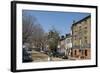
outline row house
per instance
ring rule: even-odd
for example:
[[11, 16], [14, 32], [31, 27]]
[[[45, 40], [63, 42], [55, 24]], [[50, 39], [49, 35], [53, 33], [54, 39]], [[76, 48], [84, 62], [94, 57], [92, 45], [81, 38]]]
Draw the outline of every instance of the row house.
[[65, 54], [65, 56], [70, 57], [71, 53], [72, 45], [72, 39], [71, 34], [66, 34], [66, 36], [62, 36], [58, 45], [58, 48], [60, 48], [60, 52], [66, 53]]

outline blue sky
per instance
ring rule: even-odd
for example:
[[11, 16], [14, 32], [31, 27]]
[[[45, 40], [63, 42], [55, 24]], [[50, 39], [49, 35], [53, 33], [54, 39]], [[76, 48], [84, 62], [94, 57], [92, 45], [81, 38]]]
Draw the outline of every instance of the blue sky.
[[36, 17], [37, 20], [40, 25], [41, 23], [41, 25], [45, 31], [46, 32], [48, 32], [51, 28], [52, 30], [52, 26], [54, 28], [58, 31], [59, 31], [61, 35], [65, 35], [65, 34], [70, 32], [71, 31], [71, 27], [73, 22], [73, 20], [78, 21], [85, 17], [89, 15], [91, 13], [85, 13], [71, 12], [58, 12], [52, 11], [54, 12], [50, 11], [42, 11], [28, 10], [23, 10], [23, 14], [24, 12], [34, 17]]

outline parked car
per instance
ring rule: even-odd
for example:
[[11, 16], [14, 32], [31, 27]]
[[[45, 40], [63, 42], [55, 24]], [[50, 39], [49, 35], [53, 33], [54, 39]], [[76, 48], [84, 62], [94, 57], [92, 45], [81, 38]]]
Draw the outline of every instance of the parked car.
[[30, 52], [25, 48], [23, 48], [23, 62], [32, 62], [33, 61], [32, 58], [32, 53]]

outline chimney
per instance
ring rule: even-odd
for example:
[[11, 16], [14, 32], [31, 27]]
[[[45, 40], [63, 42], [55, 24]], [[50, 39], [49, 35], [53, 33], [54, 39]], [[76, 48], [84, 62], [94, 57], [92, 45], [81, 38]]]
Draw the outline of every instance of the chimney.
[[73, 20], [73, 24], [77, 21]]
[[63, 36], [62, 34], [61, 39], [64, 39], [64, 35]]

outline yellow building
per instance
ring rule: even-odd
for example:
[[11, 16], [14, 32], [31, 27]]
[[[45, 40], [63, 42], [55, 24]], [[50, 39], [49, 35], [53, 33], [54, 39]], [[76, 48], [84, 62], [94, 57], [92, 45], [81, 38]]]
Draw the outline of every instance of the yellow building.
[[91, 57], [91, 46], [90, 48], [91, 44], [91, 16], [89, 16], [91, 15], [87, 16], [84, 18], [76, 22], [74, 21], [72, 25], [72, 57], [78, 59], [90, 59]]

